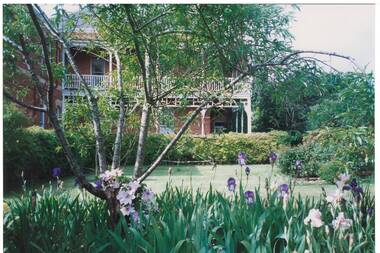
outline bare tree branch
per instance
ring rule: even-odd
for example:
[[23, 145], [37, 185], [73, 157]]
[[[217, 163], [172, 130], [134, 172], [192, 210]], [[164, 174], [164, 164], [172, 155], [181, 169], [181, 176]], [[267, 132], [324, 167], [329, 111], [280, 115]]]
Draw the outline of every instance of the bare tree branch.
[[32, 6], [31, 5], [27, 5], [28, 10], [35, 27], [40, 38], [40, 41], [42, 46], [45, 65], [47, 70], [49, 83], [48, 94], [48, 102], [49, 104], [48, 109], [50, 110], [54, 110], [53, 108], [54, 106], [53, 101], [54, 87], [54, 83], [51, 64], [48, 50], [47, 41], [45, 36], [38, 21]]
[[195, 33], [189, 30], [167, 30], [156, 34], [154, 37], [158, 37], [171, 34], [193, 34]]
[[21, 106], [31, 110], [42, 112], [47, 112], [47, 109], [42, 107], [38, 107], [33, 105], [31, 105], [19, 100], [15, 97], [9, 93], [5, 90], [3, 90], [3, 92], [4, 96], [13, 102]]
[[133, 32], [132, 36], [135, 47], [135, 53], [139, 63], [142, 73], [143, 83], [144, 85], [145, 97], [149, 104], [150, 99], [149, 86], [148, 82], [147, 73], [149, 66], [145, 66], [145, 61], [143, 58], [143, 53], [141, 49], [140, 44], [137, 37], [138, 30], [137, 30], [135, 22], [131, 11], [131, 7], [126, 5], [125, 9], [127, 13], [127, 17], [131, 28]]
[[83, 85], [87, 94], [87, 98], [90, 105], [95, 134], [96, 144], [98, 154], [99, 164], [100, 170], [101, 172], [107, 169], [107, 165], [105, 148], [103, 134], [101, 128], [100, 114], [97, 102], [97, 100], [92, 92], [90, 86], [80, 73], [79, 69], [76, 65], [72, 55], [70, 51], [70, 46], [68, 42], [62, 37], [60, 35], [51, 24], [49, 20], [46, 16], [42, 9], [37, 5], [35, 6], [39, 13], [41, 18], [43, 19], [43, 23], [50, 33], [63, 45], [65, 52], [68, 57], [69, 62], [73, 69], [75, 73], [78, 77]]
[[210, 101], [205, 101], [195, 110], [194, 110], [186, 121], [176, 135], [165, 148], [152, 164], [142, 175], [137, 178], [137, 182], [141, 183], [142, 182], [155, 170], [162, 160], [163, 158], [176, 143], [185, 132], [188, 128], [195, 118], [201, 111], [209, 102]]
[[[63, 149], [65, 155], [69, 163], [70, 168], [77, 177], [82, 186], [88, 191], [94, 195], [100, 198], [105, 199], [105, 193], [101, 190], [96, 188], [91, 184], [87, 181], [76, 160], [73, 155], [66, 138], [60, 125], [57, 116], [55, 112], [52, 108], [48, 108], [48, 115], [51, 122], [54, 128], [57, 137]], [[21, 46], [23, 56], [25, 60], [26, 65], [32, 76], [32, 80], [37, 88], [40, 94], [41, 99], [47, 108], [50, 104], [47, 100], [43, 90], [41, 89], [41, 85], [33, 68], [32, 62], [29, 53], [26, 48], [25, 40], [21, 34], [19, 34], [20, 48]], [[39, 26], [39, 22], [35, 23], [34, 22], [34, 26]], [[48, 79], [54, 80], [53, 76]], [[35, 12], [32, 8], [30, 12]], [[52, 72], [49, 73], [52, 74]]]
[[137, 32], [141, 31], [143, 29], [147, 26], [164, 16], [168, 15], [171, 11], [172, 13], [172, 9], [170, 9], [168, 10], [164, 12], [163, 12], [155, 17], [151, 19], [136, 29]]
[[280, 59], [276, 61], [274, 61], [274, 57], [263, 63], [250, 65], [249, 67], [249, 71], [251, 72], [257, 69], [265, 67], [283, 66], [289, 64], [288, 60], [289, 60], [293, 57], [302, 54], [314, 54], [332, 56], [345, 59], [349, 61], [356, 66], [356, 65], [353, 58], [332, 52], [315, 51], [309, 50], [296, 50], [284, 56]]

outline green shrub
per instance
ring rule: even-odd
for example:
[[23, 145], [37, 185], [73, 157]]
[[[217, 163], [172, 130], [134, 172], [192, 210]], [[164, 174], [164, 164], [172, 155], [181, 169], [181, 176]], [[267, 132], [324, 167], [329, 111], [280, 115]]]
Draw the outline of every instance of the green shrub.
[[318, 171], [319, 165], [315, 158], [314, 154], [309, 146], [304, 146], [300, 146], [291, 148], [280, 155], [279, 160], [279, 166], [282, 173], [289, 175], [296, 176], [296, 169], [295, 164], [298, 159], [302, 162], [302, 169], [300, 175], [302, 177], [310, 177], [318, 175]]
[[247, 155], [248, 164], [259, 164], [268, 163], [268, 156], [271, 151], [275, 150], [276, 151], [283, 150], [287, 147], [279, 141], [288, 135], [286, 132], [278, 131], [273, 131], [268, 133], [263, 133], [241, 134], [232, 133], [220, 135], [211, 135], [203, 138], [198, 136], [188, 136], [181, 139], [168, 156], [171, 160], [182, 160], [186, 159], [191, 160], [206, 160], [213, 159], [221, 164], [230, 164], [236, 163], [238, 151], [244, 151]]
[[318, 175], [322, 177], [321, 172], [324, 173], [323, 178], [330, 181], [333, 176], [334, 165], [339, 162], [342, 168], [346, 169], [351, 174], [357, 176], [367, 175], [373, 172], [374, 168], [374, 128], [359, 127], [357, 128], [329, 128], [317, 130], [310, 132], [305, 136], [303, 145], [285, 151], [281, 156], [279, 162], [280, 168], [283, 173], [294, 175], [295, 171], [294, 165], [296, 160], [302, 160], [304, 165], [303, 176], [307, 176]]
[[[227, 164], [236, 163], [237, 155], [239, 151], [243, 151], [247, 153], [249, 163], [257, 164], [268, 163], [268, 155], [273, 150], [278, 151], [286, 149], [288, 144], [288, 133], [281, 131], [274, 131], [267, 133], [237, 134], [233, 133], [203, 137], [191, 135], [184, 135], [165, 157], [164, 160], [183, 161], [200, 161], [213, 159], [222, 164]], [[85, 134], [82, 135], [77, 132], [69, 135], [69, 138], [81, 161], [82, 166], [94, 167], [94, 156], [95, 152], [94, 143], [95, 143], [93, 135], [88, 136]], [[147, 139], [145, 149], [145, 164], [151, 164], [175, 135], [150, 134]], [[128, 134], [123, 137], [122, 151], [129, 153], [127, 160], [127, 164], [133, 164], [135, 159], [137, 143], [136, 139], [133, 134]], [[106, 135], [106, 149], [109, 153], [107, 155], [110, 163], [112, 156], [112, 148], [114, 137], [113, 135]]]
[[324, 161], [337, 160], [343, 163], [348, 170], [348, 173], [359, 176], [374, 172], [374, 128], [360, 127], [357, 128], [352, 127], [348, 128], [328, 128], [310, 132], [304, 139], [305, 145], [313, 145], [313, 152], [317, 154], [319, 160]]
[[340, 161], [329, 161], [325, 163], [323, 163], [321, 164], [319, 172], [319, 175], [321, 179], [329, 182], [334, 183], [338, 175], [342, 173], [346, 172], [346, 168], [345, 164]]
[[33, 183], [40, 180], [51, 178], [51, 169], [55, 167], [59, 167], [63, 169], [63, 175], [69, 174], [68, 170], [69, 168], [63, 153], [60, 149], [53, 131], [34, 126], [35, 127], [22, 128], [12, 131], [16, 135], [4, 137], [12, 145], [4, 145], [4, 160], [5, 182], [11, 186], [16, 184], [20, 185], [22, 182], [21, 174], [23, 171], [24, 179], [29, 183]]
[[4, 164], [4, 174], [5, 190], [15, 185], [21, 185], [23, 182], [21, 176], [22, 171], [27, 183], [32, 183], [38, 180], [50, 178], [52, 167], [60, 167], [67, 173], [67, 164], [62, 152], [58, 148], [59, 146], [56, 140], [53, 130], [47, 130], [37, 127], [27, 127], [32, 123], [22, 111], [11, 104], [4, 104], [4, 113], [3, 117], [4, 127]]

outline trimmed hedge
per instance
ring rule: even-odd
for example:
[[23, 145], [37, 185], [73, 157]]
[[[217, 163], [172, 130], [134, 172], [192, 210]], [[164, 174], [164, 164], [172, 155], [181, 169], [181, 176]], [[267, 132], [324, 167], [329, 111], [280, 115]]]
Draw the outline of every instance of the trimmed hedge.
[[279, 160], [279, 164], [282, 172], [288, 174], [295, 174], [295, 160], [302, 160], [304, 169], [301, 176], [319, 176], [323, 179], [329, 181], [333, 181], [337, 174], [343, 171], [347, 171], [352, 175], [361, 176], [373, 173], [374, 169], [374, 129], [365, 127], [349, 128], [329, 128], [316, 130], [308, 133], [305, 137], [302, 145], [290, 149], [283, 153]]
[[[195, 137], [187, 136], [181, 140], [175, 148], [169, 153], [167, 158], [171, 160], [208, 160], [212, 159], [221, 164], [227, 164], [236, 163], [238, 151], [244, 151], [247, 155], [248, 164], [259, 164], [268, 163], [268, 156], [271, 151], [279, 151], [283, 150], [288, 146], [283, 141], [288, 139], [288, 135], [286, 132], [278, 131], [273, 131], [268, 133], [263, 133], [241, 134], [232, 133], [221, 135], [212, 135], [205, 137]], [[168, 135], [166, 138], [170, 138]]]
[[[289, 137], [287, 133], [282, 131], [274, 131], [267, 133], [239, 134], [234, 133], [219, 135], [212, 135], [205, 137], [190, 135], [184, 135], [173, 148], [169, 152], [164, 159], [175, 161], [201, 161], [213, 159], [220, 164], [227, 164], [236, 163], [237, 154], [240, 150], [246, 152], [248, 156], [248, 162], [257, 164], [268, 163], [268, 156], [271, 151], [281, 151], [286, 149], [289, 144]], [[145, 151], [145, 164], [151, 164], [175, 135], [150, 134], [147, 139]], [[81, 138], [80, 141], [74, 139], [71, 143], [80, 143], [80, 146], [73, 145], [78, 151], [83, 166], [90, 167], [94, 167], [94, 141], [93, 136], [89, 138]], [[123, 139], [122, 150], [124, 152], [128, 150], [127, 164], [133, 164], [135, 159], [137, 143], [131, 143], [134, 138], [133, 135], [126, 135]], [[106, 151], [111, 152], [112, 150], [113, 140], [114, 136], [108, 136], [106, 139]], [[112, 154], [108, 152], [107, 156], [111, 163]]]

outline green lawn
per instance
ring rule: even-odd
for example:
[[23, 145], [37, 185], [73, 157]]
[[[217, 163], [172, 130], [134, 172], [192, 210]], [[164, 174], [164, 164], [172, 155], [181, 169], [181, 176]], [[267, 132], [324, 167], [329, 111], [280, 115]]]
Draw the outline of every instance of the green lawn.
[[[206, 165], [197, 165], [195, 166], [172, 166], [171, 184], [181, 187], [192, 187], [194, 190], [198, 188], [205, 192], [209, 189], [210, 184], [219, 191], [226, 191], [226, 181], [230, 177], [240, 178], [240, 166], [236, 165], [221, 165], [217, 166], [216, 171], [212, 171], [212, 166]], [[271, 176], [271, 165], [251, 165], [252, 170], [247, 185], [247, 179], [243, 170], [243, 186], [247, 189], [253, 189], [260, 186], [261, 192], [265, 191], [265, 179]], [[296, 185], [294, 192], [303, 196], [310, 196], [319, 197], [322, 191], [321, 187], [325, 188], [327, 192], [331, 192], [336, 189], [335, 185], [319, 181], [309, 182], [301, 179]], [[162, 192], [169, 181], [168, 170], [169, 166], [159, 166], [154, 172], [145, 182], [154, 192], [158, 193]], [[80, 191], [74, 184], [74, 177], [64, 178], [64, 188], [74, 195], [77, 195]], [[272, 178], [272, 183], [276, 184], [288, 183], [290, 179], [279, 172], [278, 168], [275, 168]], [[373, 180], [366, 180], [365, 186], [369, 186], [371, 191], [374, 192]], [[11, 198], [20, 193], [20, 191], [6, 194], [4, 199]], [[132, 167], [126, 167], [124, 170], [127, 176], [132, 174]], [[38, 185], [35, 188], [39, 191], [43, 185]], [[88, 178], [95, 180], [94, 175], [89, 175]], [[50, 187], [49, 182], [44, 185], [45, 188]], [[238, 177], [235, 176], [235, 169], [237, 169]], [[51, 187], [56, 188], [53, 182]]]

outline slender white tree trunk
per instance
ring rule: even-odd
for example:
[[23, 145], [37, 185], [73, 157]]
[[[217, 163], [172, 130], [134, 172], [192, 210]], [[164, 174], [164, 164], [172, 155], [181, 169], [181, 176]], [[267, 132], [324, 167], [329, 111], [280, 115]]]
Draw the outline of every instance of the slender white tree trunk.
[[119, 115], [116, 135], [114, 145], [114, 150], [112, 162], [112, 169], [115, 169], [120, 167], [121, 154], [121, 146], [123, 138], [123, 134], [125, 121], [126, 110], [125, 107], [124, 94], [122, 84], [122, 67], [120, 59], [118, 52], [115, 52], [115, 56], [117, 67], [117, 81], [119, 96]]
[[139, 135], [138, 142], [136, 158], [133, 175], [135, 179], [136, 178], [138, 177], [142, 174], [143, 170], [143, 167], [145, 155], [144, 149], [145, 151], [145, 144], [148, 133], [149, 126], [149, 122], [150, 110], [149, 106], [146, 102], [143, 106], [141, 114], [141, 118]]

